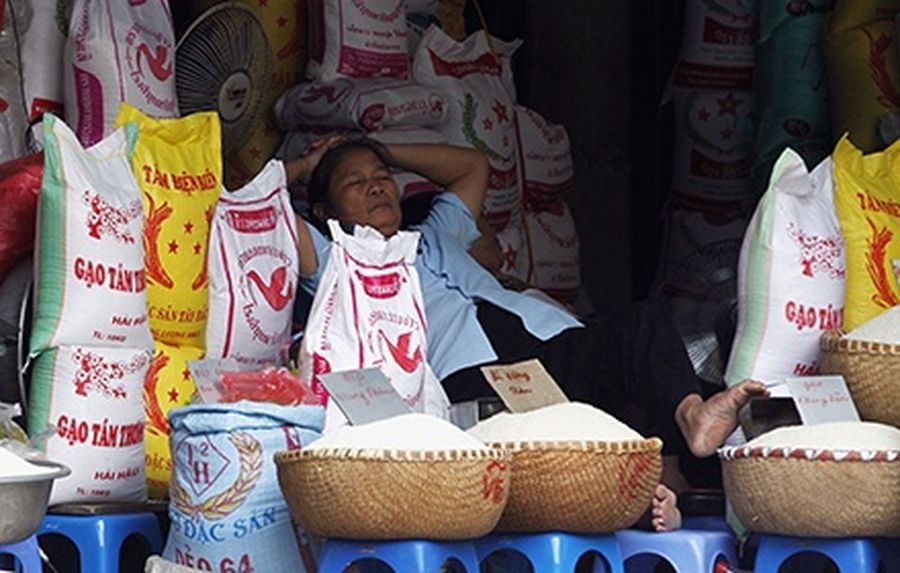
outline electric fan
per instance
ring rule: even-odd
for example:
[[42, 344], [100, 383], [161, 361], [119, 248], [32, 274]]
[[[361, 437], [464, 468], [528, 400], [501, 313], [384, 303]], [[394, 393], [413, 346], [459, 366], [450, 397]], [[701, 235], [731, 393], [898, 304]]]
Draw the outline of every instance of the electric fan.
[[270, 44], [261, 23], [249, 8], [237, 2], [226, 2], [216, 5], [203, 13], [192, 23], [176, 46], [176, 87], [179, 106], [182, 116], [199, 111], [216, 110], [221, 118], [223, 155], [227, 156], [241, 148], [253, 133], [266, 112], [262, 104], [272, 73], [273, 58]]

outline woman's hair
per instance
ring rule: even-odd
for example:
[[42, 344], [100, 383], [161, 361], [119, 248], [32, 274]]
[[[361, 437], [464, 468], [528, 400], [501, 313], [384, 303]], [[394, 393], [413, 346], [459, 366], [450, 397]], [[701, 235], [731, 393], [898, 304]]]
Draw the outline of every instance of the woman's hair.
[[325, 152], [311, 174], [307, 188], [307, 195], [310, 208], [318, 203], [323, 203], [327, 207], [331, 207], [330, 187], [334, 171], [347, 155], [358, 150], [368, 150], [374, 153], [383, 164], [388, 165], [388, 152], [381, 143], [371, 139], [361, 137], [342, 141]]

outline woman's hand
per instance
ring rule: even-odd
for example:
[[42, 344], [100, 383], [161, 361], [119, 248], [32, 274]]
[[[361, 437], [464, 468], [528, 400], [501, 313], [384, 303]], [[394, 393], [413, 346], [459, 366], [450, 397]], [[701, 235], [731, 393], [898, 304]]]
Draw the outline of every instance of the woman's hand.
[[346, 135], [335, 134], [322, 139], [316, 140], [310, 143], [302, 156], [292, 162], [285, 164], [286, 175], [288, 184], [299, 182], [304, 184], [308, 183], [310, 177], [324, 154], [333, 147], [346, 139]]

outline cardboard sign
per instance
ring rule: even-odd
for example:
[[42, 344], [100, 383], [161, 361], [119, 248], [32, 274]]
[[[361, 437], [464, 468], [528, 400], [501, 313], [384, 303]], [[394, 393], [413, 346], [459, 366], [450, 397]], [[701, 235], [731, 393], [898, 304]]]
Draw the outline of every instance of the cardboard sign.
[[376, 367], [359, 370], [350, 370], [318, 375], [319, 379], [351, 425], [359, 425], [410, 413], [410, 408], [391, 384], [388, 378]]
[[537, 358], [509, 365], [494, 365], [481, 367], [481, 372], [491, 386], [498, 394], [509, 410], [514, 413], [525, 412], [546, 406], [570, 401]]
[[843, 376], [811, 376], [809, 377], [787, 378], [785, 383], [794, 399], [801, 418], [804, 424], [814, 424], [826, 422], [849, 421], [861, 421], [845, 382]]

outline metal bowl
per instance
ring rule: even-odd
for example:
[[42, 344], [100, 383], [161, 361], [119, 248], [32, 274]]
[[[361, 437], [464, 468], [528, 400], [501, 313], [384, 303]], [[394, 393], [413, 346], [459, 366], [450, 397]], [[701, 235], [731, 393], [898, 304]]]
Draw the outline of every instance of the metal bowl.
[[0, 545], [15, 543], [32, 535], [38, 528], [46, 512], [52, 486], [55, 479], [68, 476], [71, 472], [69, 468], [59, 463], [46, 460], [28, 460], [32, 464], [46, 467], [48, 471], [46, 474], [0, 478]]

